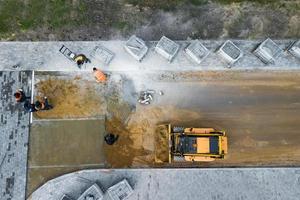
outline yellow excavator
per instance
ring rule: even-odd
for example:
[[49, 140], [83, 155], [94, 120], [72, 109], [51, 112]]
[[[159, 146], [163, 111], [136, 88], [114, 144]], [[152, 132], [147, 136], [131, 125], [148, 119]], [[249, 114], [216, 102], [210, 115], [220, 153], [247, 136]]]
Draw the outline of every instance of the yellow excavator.
[[[213, 161], [217, 159], [223, 159], [228, 152], [227, 141], [227, 137], [224, 131], [218, 131], [213, 128], [189, 128], [172, 126], [173, 125], [169, 124], [165, 125], [159, 125], [158, 130], [165, 135], [169, 142], [168, 146], [169, 150], [168, 155], [168, 163], [179, 162], [190, 162], [197, 161], [206, 162]], [[156, 160], [160, 161], [161, 160], [156, 157]]]

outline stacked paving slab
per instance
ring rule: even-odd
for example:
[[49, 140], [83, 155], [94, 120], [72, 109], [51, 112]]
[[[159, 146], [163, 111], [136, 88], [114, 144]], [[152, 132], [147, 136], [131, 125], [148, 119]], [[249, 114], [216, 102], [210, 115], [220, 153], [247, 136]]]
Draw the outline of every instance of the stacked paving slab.
[[1, 87], [0, 104], [0, 144], [0, 200], [24, 200], [25, 198], [26, 179], [27, 157], [29, 127], [29, 114], [24, 112], [22, 104], [16, 104], [13, 94], [18, 88], [22, 88], [26, 94], [30, 94], [31, 78], [31, 72], [27, 71], [23, 72], [13, 71], [8, 71], [4, 72], [0, 72], [0, 89]]

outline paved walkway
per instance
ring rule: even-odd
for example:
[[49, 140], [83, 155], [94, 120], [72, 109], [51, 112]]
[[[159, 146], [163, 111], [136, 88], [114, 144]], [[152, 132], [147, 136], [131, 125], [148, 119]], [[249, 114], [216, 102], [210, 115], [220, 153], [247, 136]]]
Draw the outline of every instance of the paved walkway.
[[48, 182], [34, 193], [31, 198], [33, 200], [46, 200], [59, 199], [64, 193], [76, 200], [81, 193], [91, 185], [96, 182], [104, 192], [111, 186], [121, 180], [126, 178], [134, 190], [134, 194], [127, 200], [157, 200], [161, 199], [166, 200], [200, 200], [251, 200], [255, 199], [266, 200], [284, 199], [285, 200], [298, 200], [300, 196], [300, 168], [280, 168], [268, 169], [262, 168], [254, 169], [251, 168], [247, 169], [155, 169], [99, 170], [89, 170], [77, 172], [60, 177]]
[[28, 145], [29, 123], [29, 114], [25, 113], [21, 104], [16, 104], [13, 94], [18, 88], [23, 88], [27, 95], [30, 95], [31, 77], [31, 72], [0, 72], [0, 86], [1, 90], [0, 99], [0, 161], [0, 200], [23, 200], [25, 197], [27, 154]]
[[[125, 41], [113, 41], [77, 42], [0, 42], [0, 70], [15, 70], [14, 66], [18, 66], [17, 70], [27, 70], [56, 71], [70, 71], [79, 70], [76, 64], [64, 57], [59, 51], [60, 47], [64, 44], [70, 49], [76, 53], [83, 53], [88, 56], [97, 45], [101, 45], [115, 53], [115, 57], [109, 65], [105, 66], [99, 61], [92, 59], [92, 63], [85, 66], [82, 70], [87, 70], [91, 71], [94, 66], [99, 67], [108, 71], [151, 71], [156, 70], [161, 71], [214, 70], [225, 70], [227, 65], [216, 55], [215, 51], [222, 45], [224, 41], [205, 40], [201, 42], [212, 52], [199, 66], [189, 59], [183, 50], [188, 45], [188, 41], [177, 41], [181, 46], [179, 53], [175, 58], [172, 63], [168, 63], [166, 59], [154, 52], [155, 42], [146, 42], [149, 47], [149, 51], [143, 60], [139, 62], [133, 59], [124, 49]], [[283, 50], [282, 53], [274, 65], [264, 65], [257, 57], [252, 54], [253, 50], [263, 41], [231, 40], [243, 51], [244, 55], [230, 70], [251, 70], [255, 69], [274, 70], [287, 70], [300, 68], [300, 61]], [[286, 49], [292, 40], [273, 40], [279, 45], [282, 50]]]

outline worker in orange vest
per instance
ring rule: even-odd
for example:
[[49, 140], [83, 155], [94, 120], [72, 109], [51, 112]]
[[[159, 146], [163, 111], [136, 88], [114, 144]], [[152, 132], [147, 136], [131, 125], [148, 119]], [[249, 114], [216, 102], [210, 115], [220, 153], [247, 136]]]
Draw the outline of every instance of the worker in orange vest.
[[93, 69], [93, 73], [95, 78], [97, 82], [104, 83], [105, 83], [107, 79], [105, 74], [101, 71], [98, 69], [94, 67]]

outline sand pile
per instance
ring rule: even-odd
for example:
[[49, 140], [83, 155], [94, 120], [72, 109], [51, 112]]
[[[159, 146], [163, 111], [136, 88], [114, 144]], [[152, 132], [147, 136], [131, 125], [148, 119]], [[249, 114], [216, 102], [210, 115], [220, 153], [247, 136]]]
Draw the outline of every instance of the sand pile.
[[169, 147], [168, 130], [167, 126], [163, 125], [159, 125], [156, 129], [155, 140], [155, 162], [158, 163], [163, 163], [168, 162]]
[[40, 81], [35, 85], [36, 89], [36, 100], [41, 100], [43, 96], [47, 96], [50, 104], [54, 106], [53, 110], [46, 111], [42, 111], [34, 113], [34, 117], [39, 118], [83, 118], [94, 117], [105, 114], [105, 103], [104, 98], [101, 93], [97, 92], [100, 89], [95, 87], [102, 87], [92, 82], [78, 80], [78, 76], [71, 80], [54, 77], [51, 77]]
[[115, 168], [124, 167], [132, 167], [133, 165], [133, 160], [137, 157], [143, 156], [149, 154], [145, 149], [140, 146], [139, 147], [135, 146], [133, 141], [131, 138], [131, 134], [127, 127], [123, 124], [121, 120], [115, 117], [111, 117], [113, 118], [107, 120], [106, 123], [106, 130], [107, 132], [119, 135], [119, 138], [115, 144], [110, 146], [111, 145], [105, 145], [105, 148], [104, 148], [107, 160], [111, 167], [117, 167]]
[[[171, 106], [159, 107], [155, 107], [151, 106], [147, 107], [143, 106], [138, 106], [135, 111], [132, 112], [128, 115], [126, 120], [124, 120], [122, 112], [127, 112], [128, 108], [126, 108], [127, 104], [119, 103], [120, 108], [114, 107], [113, 117], [107, 120], [106, 127], [107, 131], [119, 135], [119, 139], [116, 143], [116, 145], [106, 147], [106, 156], [110, 164], [114, 167], [138, 167], [153, 166], [156, 160], [158, 162], [168, 162], [168, 143], [167, 130], [158, 125], [163, 124], [177, 122], [185, 122], [187, 119], [192, 120], [199, 119], [199, 115], [195, 112], [175, 108]], [[114, 106], [118, 105], [116, 102]]]

